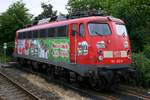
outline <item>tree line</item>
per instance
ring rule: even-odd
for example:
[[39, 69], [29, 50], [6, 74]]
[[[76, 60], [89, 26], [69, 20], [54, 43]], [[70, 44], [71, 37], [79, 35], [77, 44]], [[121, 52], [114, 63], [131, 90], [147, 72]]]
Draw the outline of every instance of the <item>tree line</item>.
[[[119, 0], [121, 1], [115, 0], [68, 0], [68, 2], [66, 6], [67, 11], [68, 9], [68, 14], [71, 14], [76, 12], [77, 11], [97, 10], [102, 12], [105, 15], [113, 16], [121, 19], [125, 21], [128, 31], [130, 38], [133, 51], [136, 52], [143, 51], [144, 49], [145, 44], [149, 44], [150, 42], [150, 4], [149, 0]], [[9, 6], [9, 7], [6, 11], [0, 14], [0, 43], [14, 41], [15, 35], [16, 30], [17, 30], [24, 27], [25, 25], [33, 23], [35, 21], [45, 18], [57, 15], [57, 11], [53, 11], [53, 7], [51, 4], [41, 3], [41, 6], [43, 10], [43, 12], [37, 16], [33, 17], [28, 11], [30, 10], [25, 7], [25, 5], [22, 1], [18, 1]]]

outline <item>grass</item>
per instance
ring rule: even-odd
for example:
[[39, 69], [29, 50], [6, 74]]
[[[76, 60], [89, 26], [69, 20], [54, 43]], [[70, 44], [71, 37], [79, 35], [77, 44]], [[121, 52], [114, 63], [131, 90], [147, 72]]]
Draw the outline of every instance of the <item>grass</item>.
[[8, 56], [6, 56], [2, 54], [0, 54], [0, 63], [6, 63], [10, 61], [11, 61], [12, 58]]

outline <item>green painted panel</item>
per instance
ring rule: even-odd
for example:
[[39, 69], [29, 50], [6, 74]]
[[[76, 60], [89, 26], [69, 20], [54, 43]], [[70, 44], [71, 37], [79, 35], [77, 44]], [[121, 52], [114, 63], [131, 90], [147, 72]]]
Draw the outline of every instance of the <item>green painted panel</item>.
[[67, 38], [44, 38], [42, 39], [33, 39], [26, 42], [24, 40], [25, 46], [26, 48], [27, 46], [25, 53], [25, 55], [34, 56], [32, 57], [37, 57], [45, 59], [47, 59], [58, 62], [70, 62], [70, 56], [69, 52], [70, 54], [69, 39]]

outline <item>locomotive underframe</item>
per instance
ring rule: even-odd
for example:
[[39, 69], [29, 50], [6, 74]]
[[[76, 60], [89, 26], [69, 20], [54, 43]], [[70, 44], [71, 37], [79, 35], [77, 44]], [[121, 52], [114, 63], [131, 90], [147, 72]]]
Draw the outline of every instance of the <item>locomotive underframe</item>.
[[[73, 64], [57, 62], [50, 61], [45, 59], [31, 57], [23, 55], [19, 55], [14, 53], [14, 57], [18, 59], [30, 60], [32, 61], [41, 63], [55, 66], [57, 67], [58, 65], [61, 69], [62, 68], [69, 70], [70, 75], [71, 79], [71, 80], [75, 80], [75, 74], [77, 74], [81, 76], [81, 77], [88, 78], [89, 83], [93, 85], [92, 86], [100, 89], [100, 91], [102, 87], [111, 88], [109, 87], [119, 82], [121, 81], [119, 80], [129, 80], [130, 78], [135, 79], [137, 79], [137, 74], [136, 69], [135, 69], [128, 64], [124, 64], [108, 65], [89, 65]], [[56, 75], [58, 72], [59, 74], [62, 72], [58, 71], [55, 71]], [[48, 67], [50, 67], [49, 65]], [[35, 64], [36, 66], [36, 63]]]

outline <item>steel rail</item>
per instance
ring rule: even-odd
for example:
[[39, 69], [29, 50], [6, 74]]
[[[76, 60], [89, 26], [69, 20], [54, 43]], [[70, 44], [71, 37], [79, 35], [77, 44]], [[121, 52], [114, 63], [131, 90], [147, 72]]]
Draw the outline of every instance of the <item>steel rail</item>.
[[140, 90], [136, 88], [123, 85], [119, 86], [119, 87], [121, 91], [121, 93], [132, 95], [137, 97], [141, 99], [148, 100], [150, 100], [150, 95], [146, 93], [148, 92], [141, 90]]
[[0, 71], [0, 75], [8, 81], [10, 82], [15, 86], [22, 91], [32, 99], [30, 100], [42, 100], [40, 98], [33, 94], [29, 91], [14, 81], [5, 75], [1, 72]]
[[79, 88], [78, 86], [75, 86], [71, 84], [64, 81], [60, 81], [59, 79], [55, 79], [49, 80], [47, 76], [43, 74], [38, 72], [34, 72], [29, 69], [25, 68], [21, 69], [23, 70], [30, 73], [37, 75], [46, 79], [49, 81], [54, 82], [54, 83], [62, 86], [77, 92], [82, 95], [85, 96], [86, 96], [93, 99], [94, 100], [115, 100], [118, 98], [112, 95], [110, 95], [112, 96], [108, 95], [98, 92], [92, 90]]

